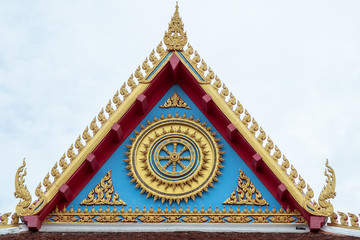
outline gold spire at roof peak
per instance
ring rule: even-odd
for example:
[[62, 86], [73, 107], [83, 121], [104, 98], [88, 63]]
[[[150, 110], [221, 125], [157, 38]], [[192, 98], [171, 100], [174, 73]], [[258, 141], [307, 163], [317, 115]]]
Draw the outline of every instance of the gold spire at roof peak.
[[182, 51], [184, 47], [187, 42], [187, 39], [186, 32], [184, 32], [184, 25], [179, 15], [178, 7], [178, 3], [176, 3], [176, 8], [171, 20], [169, 24], [168, 30], [165, 33], [163, 40], [166, 46], [168, 51], [171, 51], [178, 50]]

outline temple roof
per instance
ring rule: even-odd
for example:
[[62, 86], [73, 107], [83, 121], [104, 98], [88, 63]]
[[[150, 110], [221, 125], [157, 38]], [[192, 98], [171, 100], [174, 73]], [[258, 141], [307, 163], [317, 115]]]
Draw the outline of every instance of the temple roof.
[[[18, 171], [16, 181], [17, 185], [16, 196], [22, 199], [15, 210], [18, 216], [37, 216], [42, 220], [57, 206], [64, 206], [73, 198], [82, 187], [107, 159], [110, 155], [101, 155], [105, 150], [111, 152], [115, 150], [113, 143], [120, 144], [135, 127], [130, 121], [138, 118], [137, 113], [146, 114], [160, 97], [173, 83], [179, 84], [217, 129], [238, 152], [262, 182], [270, 182], [266, 186], [277, 198], [282, 203], [285, 198], [311, 223], [311, 217], [330, 217], [333, 213], [333, 208], [328, 200], [334, 197], [335, 191], [335, 175], [333, 170], [326, 161], [325, 177], [327, 182], [317, 201], [313, 200], [314, 195], [312, 190], [257, 122], [214, 73], [206, 63], [187, 41], [187, 37], [177, 7], [163, 39], [165, 46], [161, 42], [135, 71], [100, 112], [91, 122], [55, 165], [35, 191], [38, 200], [32, 202], [30, 195], [23, 182], [25, 161]], [[173, 78], [172, 82], [165, 82], [164, 78]], [[90, 172], [87, 177], [83, 177], [85, 172]], [[242, 155], [246, 149], [248, 155]], [[85, 182], [79, 185], [79, 181]]]

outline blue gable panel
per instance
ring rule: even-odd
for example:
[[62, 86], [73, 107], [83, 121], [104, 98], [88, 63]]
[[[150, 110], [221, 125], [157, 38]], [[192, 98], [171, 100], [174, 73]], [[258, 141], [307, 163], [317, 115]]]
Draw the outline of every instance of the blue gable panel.
[[[216, 207], [223, 208], [223, 203], [236, 189], [238, 183], [239, 169], [241, 169], [259, 191], [269, 204], [269, 209], [280, 209], [280, 205], [256, 176], [247, 166], [221, 135], [217, 132], [216, 137], [221, 139], [218, 143], [225, 145], [220, 149], [225, 153], [221, 156], [226, 160], [221, 163], [224, 167], [221, 170], [222, 175], [217, 176], [219, 181], [213, 183], [215, 188], [209, 188], [209, 192], [204, 192], [202, 197], [196, 196], [195, 201], [190, 199], [187, 203], [181, 200], [180, 204], [175, 203], [169, 204], [168, 200], [163, 203], [159, 200], [153, 201], [153, 197], [146, 198], [146, 193], [140, 194], [141, 188], [135, 188], [136, 183], [130, 183], [131, 177], [127, 176], [129, 170], [125, 169], [127, 163], [123, 160], [128, 158], [124, 153], [129, 151], [126, 145], [131, 145], [130, 137], [134, 138], [136, 133], [132, 132], [130, 135], [113, 154], [91, 180], [71, 203], [67, 208], [68, 211], [72, 207], [77, 210], [80, 205], [82, 210], [86, 207], [79, 204], [86, 198], [91, 190], [96, 186], [110, 169], [112, 173], [111, 176], [115, 191], [119, 194], [119, 198], [123, 200], [127, 205], [125, 211], [130, 207], [134, 210], [137, 206], [141, 211], [145, 205], [146, 209], [152, 207], [156, 210], [159, 206], [163, 211], [167, 205], [168, 209], [175, 207], [177, 211], [181, 206], [184, 211], [189, 206], [190, 210], [196, 206], [199, 211], [203, 206], [206, 210], [210, 207], [214, 210]], [[173, 117], [177, 112], [181, 117], [185, 112], [188, 117], [193, 115], [195, 119], [199, 118], [202, 122], [209, 121], [178, 85], [175, 84], [162, 98], [143, 120], [141, 124], [146, 125], [148, 120], [152, 123], [154, 116], [159, 119], [162, 113], [165, 117], [170, 113]], [[175, 90], [191, 109], [181, 108], [159, 108], [174, 94]], [[241, 205], [239, 209], [244, 210], [245, 206], [250, 209], [252, 205], [245, 205]], [[95, 205], [95, 210], [99, 210], [99, 205]], [[107, 205], [102, 205], [102, 209], [107, 208]], [[207, 122], [207, 127], [212, 126], [209, 122]], [[135, 130], [140, 131], [140, 125]], [[265, 206], [261, 206], [262, 210], [265, 210]], [[213, 126], [212, 131], [217, 131]], [[256, 211], [259, 206], [254, 206]], [[225, 205], [228, 211], [229, 206]], [[234, 210], [238, 206], [233, 206]]]

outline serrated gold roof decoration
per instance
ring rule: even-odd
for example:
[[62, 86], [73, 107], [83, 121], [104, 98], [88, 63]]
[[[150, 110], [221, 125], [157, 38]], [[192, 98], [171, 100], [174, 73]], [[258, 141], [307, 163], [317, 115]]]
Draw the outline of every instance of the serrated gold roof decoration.
[[174, 51], [179, 50], [177, 51], [182, 51], [187, 42], [187, 36], [185, 31], [184, 33], [184, 25], [179, 15], [178, 7], [178, 3], [176, 3], [176, 9], [171, 20], [169, 24], [168, 30], [165, 33], [163, 40], [166, 46], [168, 51]]
[[[330, 217], [333, 211], [333, 207], [329, 200], [335, 197], [335, 186], [336, 180], [334, 170], [328, 164], [326, 160], [326, 164], [325, 176], [327, 177], [325, 186], [318, 198], [318, 203], [312, 199], [314, 196], [313, 190], [298, 173], [294, 166], [289, 164], [288, 159], [281, 152], [271, 139], [242, 105], [229, 90], [213, 72], [210, 67], [208, 68], [205, 62], [189, 43], [186, 48], [180, 53], [176, 52], [185, 66], [188, 62], [192, 67], [187, 69], [191, 72], [195, 70], [196, 74], [192, 73], [205, 91], [208, 94], [212, 97], [214, 102], [234, 125], [244, 137], [252, 146], [256, 152], [260, 154], [265, 162], [278, 179], [286, 185], [290, 193], [294, 198], [305, 210], [314, 215]], [[183, 61], [180, 56], [184, 57], [187, 61]]]

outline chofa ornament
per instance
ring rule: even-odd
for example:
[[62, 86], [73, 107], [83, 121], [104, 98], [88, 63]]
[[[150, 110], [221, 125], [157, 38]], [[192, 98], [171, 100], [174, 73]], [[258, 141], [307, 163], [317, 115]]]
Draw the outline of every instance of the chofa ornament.
[[166, 46], [168, 51], [170, 51], [177, 50], [182, 51], [187, 42], [187, 39], [186, 32], [184, 32], [184, 25], [179, 15], [178, 9], [178, 5], [176, 2], [176, 9], [169, 25], [168, 31], [166, 31], [163, 40]]

